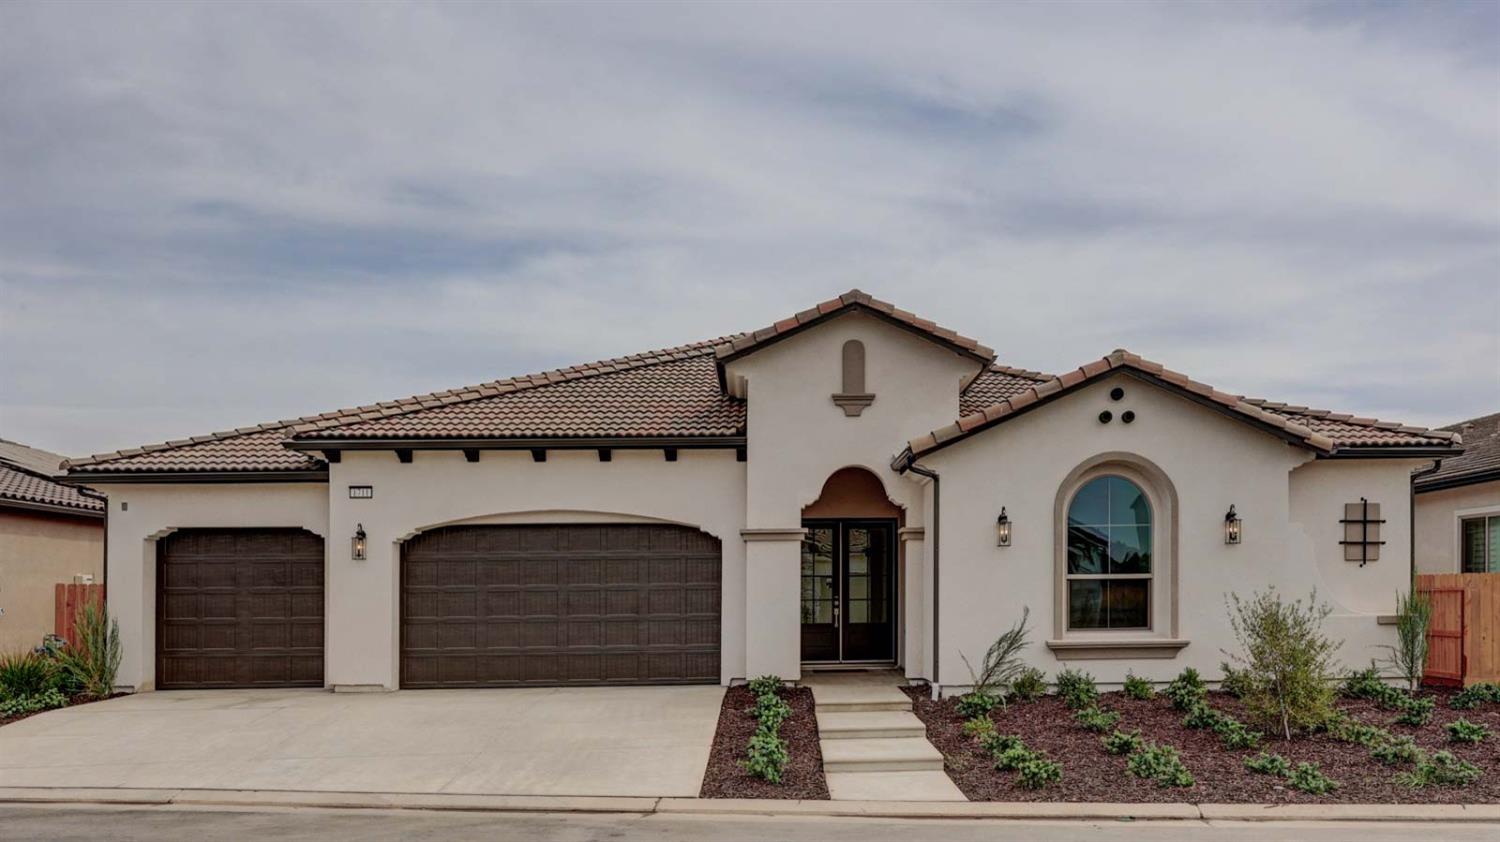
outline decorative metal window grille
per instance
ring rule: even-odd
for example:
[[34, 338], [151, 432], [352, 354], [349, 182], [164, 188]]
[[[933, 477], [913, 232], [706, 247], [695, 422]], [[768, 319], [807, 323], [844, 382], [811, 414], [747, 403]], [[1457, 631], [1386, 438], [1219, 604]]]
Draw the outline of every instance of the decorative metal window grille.
[[1381, 527], [1386, 521], [1380, 517], [1380, 503], [1371, 503], [1362, 496], [1359, 503], [1345, 503], [1344, 518], [1340, 521], [1343, 526], [1343, 539], [1339, 542], [1344, 548], [1345, 561], [1358, 561], [1362, 568], [1367, 562], [1379, 560], [1380, 546], [1387, 542], [1380, 540]]

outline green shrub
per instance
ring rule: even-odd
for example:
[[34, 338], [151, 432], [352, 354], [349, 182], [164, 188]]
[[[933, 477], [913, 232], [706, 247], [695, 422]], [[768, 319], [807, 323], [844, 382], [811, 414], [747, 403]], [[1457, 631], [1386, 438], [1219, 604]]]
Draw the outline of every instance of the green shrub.
[[1258, 748], [1262, 737], [1261, 733], [1249, 728], [1239, 721], [1226, 715], [1221, 717], [1211, 728], [1226, 748], [1233, 750], [1241, 750]]
[[1102, 709], [1096, 706], [1091, 706], [1076, 711], [1074, 715], [1075, 721], [1087, 730], [1102, 733], [1112, 730], [1121, 717], [1119, 712]]
[[963, 653], [959, 653], [971, 675], [972, 695], [993, 697], [1002, 704], [1004, 697], [1012, 691], [1013, 685], [1026, 669], [1020, 658], [1020, 653], [1027, 646], [1029, 609], [1023, 606], [1023, 614], [1019, 621], [996, 639], [987, 650], [977, 673]]
[[1386, 662], [1400, 675], [1406, 679], [1408, 692], [1415, 693], [1419, 687], [1424, 672], [1428, 653], [1427, 633], [1432, 611], [1431, 603], [1427, 596], [1414, 590], [1404, 595], [1398, 593], [1396, 620], [1398, 642], [1397, 646], [1385, 646], [1390, 655]]
[[1369, 748], [1373, 748], [1392, 739], [1393, 735], [1384, 729], [1377, 726], [1365, 724], [1340, 712], [1326, 724], [1329, 734], [1339, 741], [1356, 744]]
[[1137, 750], [1142, 744], [1141, 732], [1137, 729], [1127, 733], [1118, 730], [1102, 738], [1102, 744], [1107, 752], [1114, 755], [1128, 755]]
[[1435, 699], [1430, 697], [1418, 698], [1403, 694], [1398, 705], [1400, 712], [1394, 722], [1414, 726], [1421, 726], [1427, 724], [1432, 718], [1435, 706]]
[[1179, 787], [1190, 787], [1194, 785], [1194, 778], [1182, 762], [1176, 749], [1167, 745], [1161, 745], [1148, 741], [1128, 759], [1127, 768], [1132, 775], [1155, 782], [1158, 787], [1174, 786]]
[[1128, 672], [1125, 680], [1123, 689], [1126, 696], [1133, 699], [1142, 700], [1149, 700], [1155, 696], [1155, 691], [1151, 683], [1145, 679]]
[[1076, 710], [1092, 706], [1098, 698], [1098, 691], [1093, 676], [1089, 673], [1081, 670], [1065, 669], [1057, 674], [1058, 695], [1067, 706]]
[[1255, 756], [1246, 758], [1243, 763], [1247, 769], [1255, 773], [1286, 777], [1292, 774], [1292, 766], [1286, 758], [1278, 754], [1262, 752]]
[[86, 602], [75, 620], [75, 645], [66, 646], [59, 654], [59, 662], [62, 668], [81, 689], [83, 693], [96, 698], [106, 698], [112, 694], [122, 654], [118, 623], [110, 618], [106, 608], [93, 602]]
[[1184, 727], [1196, 729], [1216, 727], [1222, 718], [1221, 714], [1213, 709], [1205, 702], [1200, 702], [1189, 710], [1182, 723]]
[[1048, 689], [1045, 675], [1039, 668], [1025, 668], [1011, 684], [1011, 696], [1019, 701], [1032, 701], [1044, 695]]
[[964, 721], [963, 730], [966, 736], [978, 739], [989, 733], [995, 733], [995, 722], [987, 716], [977, 716]]
[[49, 688], [39, 693], [23, 695], [0, 697], [0, 717], [8, 717], [54, 709], [66, 706], [67, 700], [60, 691], [55, 688]]
[[1023, 764], [1043, 758], [1018, 740], [994, 756], [995, 760], [994, 766], [997, 770], [1006, 771], [1019, 769]]
[[784, 769], [789, 761], [789, 755], [784, 741], [775, 733], [761, 729], [749, 739], [747, 746], [747, 758], [741, 764], [749, 774], [772, 783], [780, 783]]
[[759, 726], [763, 729], [767, 729], [774, 733], [786, 719], [790, 717], [792, 712], [789, 704], [778, 696], [773, 695], [759, 696], [754, 711], [754, 715], [759, 722]]
[[975, 691], [959, 697], [956, 706], [957, 712], [962, 716], [967, 719], [986, 715], [999, 704], [1000, 700], [996, 697], [987, 693]]
[[1480, 743], [1490, 736], [1490, 729], [1485, 724], [1472, 722], [1464, 718], [1460, 718], [1450, 723], [1446, 727], [1450, 741], [1464, 743]]
[[1369, 699], [1380, 699], [1389, 688], [1382, 679], [1378, 669], [1372, 664], [1369, 668], [1353, 672], [1347, 675], [1340, 688], [1340, 692], [1347, 697]]
[[1040, 757], [1035, 757], [1020, 764], [1017, 768], [1018, 774], [1017, 783], [1022, 787], [1028, 789], [1039, 789], [1049, 784], [1061, 781], [1062, 773], [1060, 765], [1056, 762]]
[[1450, 705], [1453, 709], [1463, 710], [1476, 708], [1483, 703], [1500, 703], [1500, 683], [1480, 682], [1465, 688], [1451, 698]]
[[1459, 786], [1467, 785], [1478, 779], [1481, 774], [1480, 768], [1471, 763], [1460, 760], [1447, 751], [1439, 751], [1428, 757], [1420, 759], [1415, 770], [1396, 776], [1399, 782], [1415, 788], [1425, 787], [1430, 785]]
[[769, 695], [777, 695], [783, 686], [783, 679], [775, 675], [765, 675], [752, 679], [746, 683], [750, 692], [757, 697]]
[[1316, 764], [1304, 762], [1298, 764], [1288, 777], [1288, 782], [1290, 786], [1300, 791], [1317, 795], [1325, 794], [1337, 788], [1340, 784], [1324, 776]]
[[1223, 672], [1223, 678], [1221, 682], [1221, 689], [1238, 699], [1242, 699], [1253, 691], [1253, 678], [1247, 670], [1238, 669], [1226, 662], [1220, 664]]
[[39, 695], [58, 686], [59, 671], [47, 657], [28, 651], [19, 650], [12, 652], [0, 653], [0, 698]]
[[1393, 766], [1418, 762], [1424, 754], [1411, 737], [1403, 736], [1390, 736], [1387, 740], [1373, 745], [1370, 752], [1373, 759], [1383, 764]]
[[1252, 686], [1243, 700], [1253, 722], [1282, 733], [1289, 740], [1294, 733], [1322, 726], [1334, 712], [1332, 680], [1334, 675], [1333, 657], [1342, 643], [1325, 636], [1321, 626], [1333, 608], [1317, 601], [1315, 592], [1306, 600], [1284, 601], [1273, 588], [1243, 600], [1236, 594], [1230, 593], [1230, 623], [1243, 652], [1230, 657], [1250, 674]]
[[1174, 708], [1185, 711], [1190, 711], [1205, 701], [1208, 688], [1195, 668], [1187, 667], [1161, 692], [1171, 701]]
[[981, 748], [993, 758], [997, 759], [1011, 749], [1019, 747], [1024, 748], [1024, 744], [1019, 736], [991, 732], [980, 736], [979, 741]]

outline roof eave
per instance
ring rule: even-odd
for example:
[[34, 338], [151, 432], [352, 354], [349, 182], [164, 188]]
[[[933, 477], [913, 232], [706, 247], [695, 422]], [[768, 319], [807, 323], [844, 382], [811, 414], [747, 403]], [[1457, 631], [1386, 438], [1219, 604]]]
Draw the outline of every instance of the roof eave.
[[180, 470], [99, 472], [75, 471], [57, 481], [62, 483], [95, 485], [112, 483], [127, 484], [240, 483], [327, 483], [329, 475], [327, 469], [317, 470], [292, 470], [184, 471]]
[[1491, 482], [1500, 481], [1500, 467], [1471, 473], [1432, 478], [1421, 478], [1413, 482], [1415, 493], [1419, 494]]
[[744, 434], [732, 435], [692, 436], [519, 437], [443, 438], [410, 439], [406, 438], [354, 439], [289, 439], [282, 443], [285, 448], [301, 452], [357, 450], [449, 450], [472, 449], [488, 450], [569, 449], [658, 449], [666, 447], [685, 449], [726, 449], [746, 446], [747, 438]]
[[64, 504], [53, 504], [10, 498], [0, 498], [0, 509], [16, 509], [92, 519], [103, 519], [107, 514], [103, 508], [95, 509], [81, 508]]

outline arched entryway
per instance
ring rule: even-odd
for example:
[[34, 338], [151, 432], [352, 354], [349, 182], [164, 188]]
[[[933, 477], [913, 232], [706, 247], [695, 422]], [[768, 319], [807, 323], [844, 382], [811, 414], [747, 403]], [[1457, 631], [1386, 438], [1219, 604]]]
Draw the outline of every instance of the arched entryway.
[[802, 662], [813, 666], [843, 664], [895, 664], [897, 647], [899, 548], [897, 537], [902, 510], [890, 501], [879, 478], [864, 468], [844, 468], [829, 476], [818, 499], [802, 509], [802, 525], [807, 531], [801, 550], [801, 634]]

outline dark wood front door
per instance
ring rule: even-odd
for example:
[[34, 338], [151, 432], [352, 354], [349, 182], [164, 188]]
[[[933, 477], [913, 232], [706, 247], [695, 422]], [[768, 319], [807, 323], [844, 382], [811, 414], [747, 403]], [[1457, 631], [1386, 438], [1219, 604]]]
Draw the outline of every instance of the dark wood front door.
[[406, 543], [402, 555], [401, 608], [401, 683], [404, 688], [717, 683], [720, 678], [721, 594], [721, 547], [718, 538], [681, 525], [603, 525], [453, 526], [422, 533]]
[[808, 532], [803, 541], [801, 560], [801, 601], [802, 661], [810, 663], [848, 663], [895, 662], [896, 567], [895, 520], [810, 520], [803, 523]]

